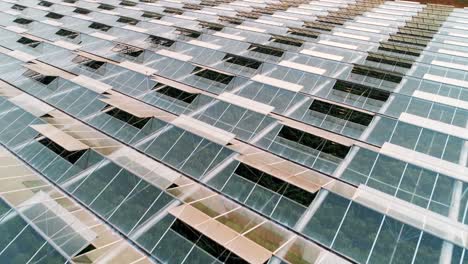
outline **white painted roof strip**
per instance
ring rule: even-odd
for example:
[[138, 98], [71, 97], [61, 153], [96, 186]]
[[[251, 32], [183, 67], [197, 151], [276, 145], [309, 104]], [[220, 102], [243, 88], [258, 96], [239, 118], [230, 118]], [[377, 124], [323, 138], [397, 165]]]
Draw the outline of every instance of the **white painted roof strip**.
[[319, 11], [323, 11], [326, 9], [323, 7], [309, 5], [303, 4], [299, 6], [299, 8], [309, 10]]
[[326, 69], [324, 69], [307, 65], [293, 62], [291, 61], [282, 61], [277, 65], [279, 65], [300, 70], [311, 73], [315, 74], [322, 75], [326, 72]]
[[39, 6], [35, 7], [35, 8], [46, 11], [50, 11], [50, 7], [40, 6]]
[[350, 34], [342, 32], [335, 32], [331, 35], [337, 36], [349, 38], [361, 40], [366, 40], [364, 41], [370, 40], [370, 37], [358, 35]]
[[156, 3], [152, 3], [149, 2], [145, 3], [146, 5], [157, 6], [162, 6], [162, 4]]
[[129, 25], [127, 25], [121, 28], [126, 29], [142, 33], [146, 32], [149, 30], [140, 27]]
[[202, 47], [211, 49], [215, 49], [216, 50], [221, 48], [221, 46], [214, 44], [203, 41], [197, 40], [190, 40], [188, 43]]
[[316, 51], [314, 50], [305, 49], [300, 52], [300, 53], [313, 56], [322, 58], [327, 59], [338, 61], [342, 61], [344, 57], [342, 56], [332, 54], [323, 52]]
[[348, 49], [355, 50], [359, 47], [358, 46], [347, 44], [337, 42], [333, 41], [325, 40], [321, 40], [317, 42], [320, 44], [323, 44], [336, 47], [344, 48]]
[[166, 188], [172, 184], [177, 178], [181, 177], [180, 173], [179, 173], [147, 156], [138, 152], [135, 150], [127, 146], [123, 146], [108, 156], [110, 160], [112, 160], [116, 162], [125, 168], [134, 173], [142, 176], [146, 180], [152, 184], [161, 188]]
[[296, 10], [286, 10], [286, 13], [289, 13], [303, 15], [309, 15], [307, 16], [311, 15], [311, 12], [308, 12]]
[[148, 22], [157, 24], [167, 26], [172, 26], [173, 24], [174, 23], [170, 22], [159, 20], [154, 19], [149, 21]]
[[151, 75], [157, 72], [158, 71], [154, 69], [143, 65], [127, 61], [124, 61], [119, 64], [119, 65], [133, 71], [135, 71], [145, 75]]
[[182, 114], [171, 122], [177, 126], [202, 137], [210, 140], [221, 145], [226, 145], [235, 138], [235, 134], [231, 133], [219, 128], [210, 125], [204, 122]]
[[216, 9], [229, 11], [233, 11], [233, 9], [225, 6], [216, 6], [212, 7], [212, 8]]
[[369, 20], [362, 18], [360, 18], [356, 20], [357, 22], [362, 23], [373, 25], [380, 26], [387, 26], [391, 25], [387, 23], [383, 23]]
[[[400, 4], [403, 5], [412, 6], [416, 6], [420, 5], [420, 3], [411, 1], [400, 0], [396, 0], [395, 2]], [[389, 4], [394, 4], [390, 2]]]
[[10, 101], [21, 108], [37, 117], [40, 117], [54, 110], [54, 108], [30, 95], [23, 93], [21, 94], [16, 96], [9, 99], [9, 101]]
[[345, 26], [345, 28], [355, 30], [374, 33], [379, 33], [380, 31], [381, 30], [366, 28], [354, 26]]
[[195, 10], [192, 12], [194, 12], [202, 14], [213, 15], [213, 16], [218, 15], [214, 12], [213, 12], [202, 10]]
[[[449, 55], [464, 57], [467, 57], [468, 59], [468, 54], [467, 52], [463, 52], [452, 50], [442, 49], [438, 49], [438, 52], [441, 53]], [[449, 43], [448, 41], [444, 41], [444, 43], [449, 44], [454, 44], [454, 41], [452, 41]], [[460, 43], [465, 44], [462, 42], [455, 42], [458, 43]], [[456, 45], [458, 44], [455, 44]]]
[[457, 25], [453, 26], [453, 28], [458, 29], [464, 30], [468, 30], [468, 26], [460, 26]]
[[63, 25], [63, 23], [48, 19], [47, 19], [40, 22], [47, 24], [54, 26], [58, 26], [59, 27]]
[[399, 220], [409, 225], [423, 230], [434, 235], [445, 239], [459, 246], [466, 247], [467, 245], [468, 230], [466, 226], [445, 216], [427, 210], [421, 207], [380, 191], [361, 184], [356, 191], [353, 197], [354, 201], [379, 212]]
[[102, 10], [99, 12], [111, 15], [118, 15], [121, 13], [117, 12], [108, 10]]
[[425, 75], [424, 73], [423, 79], [444, 83], [452, 85], [459, 86], [463, 87], [468, 88], [468, 81], [466, 81], [450, 78], [426, 73]]
[[123, 7], [130, 10], [141, 11], [142, 9], [143, 8], [129, 6], [128, 6]]
[[188, 61], [192, 59], [194, 57], [177, 52], [174, 52], [166, 49], [162, 49], [155, 52], [158, 54], [169, 57], [179, 60], [184, 61]]
[[454, 21], [460, 23], [464, 24], [468, 24], [468, 20], [466, 19], [457, 19]]
[[106, 34], [99, 32], [94, 32], [89, 35], [102, 39], [112, 41], [116, 39], [117, 39], [117, 37]]
[[403, 11], [389, 10], [377, 9], [372, 12], [377, 13], [379, 13], [389, 15], [394, 15], [398, 16], [400, 15], [404, 15], [405, 12], [404, 11], [402, 12]]
[[261, 19], [258, 19], [254, 21], [256, 22], [264, 24], [272, 25], [277, 26], [284, 26], [284, 24], [279, 22], [268, 20]]
[[18, 33], [23, 33], [27, 31], [27, 29], [21, 27], [15, 26], [8, 26], [6, 27], [5, 28], [5, 29]]
[[468, 168], [454, 163], [450, 162], [419, 152], [403, 147], [387, 142], [385, 142], [381, 148], [380, 153], [408, 163], [416, 165], [451, 177], [455, 179], [460, 180], [464, 182], [468, 182]]
[[429, 101], [436, 102], [456, 107], [468, 110], [468, 101], [461, 100], [450, 97], [440, 95], [426, 92], [418, 90], [417, 90], [413, 93], [413, 97], [424, 99]]
[[243, 7], [250, 7], [250, 5], [248, 4], [236, 2], [233, 2], [229, 4], [231, 5]]
[[55, 41], [54, 44], [63, 48], [70, 50], [76, 50], [81, 48], [81, 46], [79, 45], [74, 44], [67, 41], [59, 40], [57, 41]]
[[434, 60], [430, 63], [433, 65], [441, 66], [443, 67], [457, 69], [465, 71], [468, 71], [468, 65], [466, 65], [455, 63], [448, 62], [436, 60]]
[[183, 15], [175, 15], [174, 17], [187, 20], [196, 20], [197, 18], [189, 16]]
[[403, 122], [432, 130], [457, 137], [468, 140], [468, 129], [457, 126], [452, 125], [439, 121], [434, 120], [432, 119], [426, 118], [408, 113], [401, 113], [398, 119]]
[[468, 38], [468, 34], [464, 34], [451, 32], [447, 35], [458, 37], [464, 38]]
[[16, 50], [14, 50], [7, 53], [7, 55], [8, 55], [24, 62], [26, 62], [31, 61], [36, 59], [37, 57], [34, 56], [29, 54], [22, 51]]
[[299, 20], [299, 18], [289, 16], [279, 15], [273, 14], [272, 17], [281, 18], [281, 19], [294, 20]]
[[265, 104], [239, 96], [232, 94], [233, 93], [224, 92], [217, 97], [217, 99], [248, 109], [256, 112], [261, 113], [266, 115], [272, 112], [275, 109], [272, 106]]
[[2, 12], [5, 12], [3, 13], [9, 14], [15, 16], [20, 15], [21, 13], [17, 11], [13, 10], [6, 10]]
[[240, 41], [245, 41], [245, 37], [235, 35], [231, 34], [229, 34], [221, 32], [217, 32], [212, 35], [221, 37], [226, 38], [227, 38]]
[[259, 74], [258, 74], [251, 78], [251, 80], [270, 85], [276, 87], [288, 90], [295, 92], [302, 90], [303, 86], [301, 85], [281, 80], [267, 76]]
[[39, 203], [44, 206], [48, 208], [54, 215], [64, 221], [68, 227], [74, 230], [75, 234], [74, 236], [79, 236], [86, 240], [89, 243], [95, 239], [97, 235], [92, 229], [82, 222], [69, 211], [62, 206], [46, 193], [42, 191], [39, 191], [33, 196], [16, 207], [20, 208], [26, 206], [33, 206]]
[[71, 16], [79, 19], [87, 20], [90, 21], [88, 20], [93, 20], [93, 18], [89, 16], [81, 14], [79, 14]]
[[368, 13], [364, 16], [372, 18], [383, 19], [395, 21], [399, 19], [392, 16], [388, 16], [380, 14], [379, 14]]
[[[453, 45], [468, 47], [468, 42], [453, 41], [451, 40], [444, 40], [443, 43]], [[449, 54], [452, 55], [454, 54]]]
[[79, 75], [69, 80], [72, 82], [89, 89], [97, 93], [101, 94], [113, 88], [109, 85], [102, 82], [83, 75]]
[[41, 124], [39, 125], [31, 125], [30, 127], [51, 140], [65, 149], [69, 151], [75, 151], [87, 149], [90, 147], [82, 143], [68, 134], [57, 128], [51, 125], [47, 124]]
[[266, 31], [263, 29], [258, 28], [254, 27], [239, 25], [237, 26], [236, 27], [236, 28], [250, 31], [258, 32], [262, 33]]

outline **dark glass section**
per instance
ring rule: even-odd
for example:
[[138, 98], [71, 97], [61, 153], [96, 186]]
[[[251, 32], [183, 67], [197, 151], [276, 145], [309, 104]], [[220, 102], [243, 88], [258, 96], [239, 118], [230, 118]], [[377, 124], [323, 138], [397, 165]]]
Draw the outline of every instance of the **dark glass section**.
[[344, 81], [338, 80], [337, 80], [333, 88], [333, 89], [352, 94], [360, 96], [365, 97], [384, 102], [386, 102], [390, 95], [390, 92], [385, 91], [366, 86]]
[[171, 47], [175, 42], [175, 41], [161, 37], [156, 36], [152, 35], [150, 35], [147, 40], [149, 42], [154, 46], [160, 46]]
[[220, 21], [235, 25], [239, 25], [243, 23], [244, 21], [244, 20], [239, 18], [226, 16], [220, 16], [219, 19]]
[[42, 1], [37, 4], [40, 6], [49, 7], [53, 5], [53, 3], [46, 1]]
[[398, 33], [396, 34], [390, 35], [390, 38], [387, 40], [390, 42], [395, 42], [413, 45], [424, 47], [427, 46], [427, 45], [430, 40], [429, 40], [425, 38], [418, 37], [405, 35], [403, 34]]
[[122, 1], [119, 5], [125, 6], [129, 6], [132, 7], [137, 5], [137, 3], [130, 1]]
[[226, 85], [230, 83], [234, 76], [229, 75], [225, 74], [215, 71], [199, 67], [195, 67], [195, 69], [191, 72], [193, 73], [197, 76], [207, 79], [224, 84]]
[[226, 54], [226, 56], [222, 59], [226, 62], [227, 62], [238, 65], [254, 69], [258, 69], [261, 65], [262, 63], [259, 61], [244, 57], [234, 55], [230, 54]]
[[[111, 108], [113, 109], [104, 112], [104, 113], [122, 121], [139, 129], [141, 129], [147, 124], [150, 119], [151, 118], [143, 118], [137, 117], [129, 113], [124, 111], [117, 108]], [[108, 109], [108, 107], [107, 107], [103, 109]]]
[[29, 70], [24, 73], [24, 76], [28, 77], [32, 79], [45, 85], [49, 85], [52, 82], [58, 77], [54, 76], [49, 76], [38, 73], [31, 70]]
[[131, 25], [135, 25], [139, 23], [140, 21], [136, 19], [128, 17], [120, 16], [118, 20], [116, 21], [118, 22], [127, 24]]
[[112, 51], [117, 52], [123, 55], [127, 55], [135, 58], [141, 55], [144, 51], [143, 49], [136, 47], [124, 44], [117, 44], [112, 50]]
[[185, 28], [177, 27], [175, 33], [182, 37], [194, 38], [198, 38], [201, 34], [202, 33], [194, 30], [193, 30]]
[[296, 186], [290, 184], [282, 180], [261, 171], [243, 163], [239, 163], [238, 167], [236, 169], [234, 173], [242, 177], [266, 188], [274, 192], [284, 196], [290, 199], [307, 207], [311, 204], [315, 197], [317, 193], [311, 193]]
[[156, 90], [157, 93], [165, 95], [178, 100], [183, 101], [189, 104], [193, 102], [198, 95], [199, 94], [194, 94], [179, 90], [179, 89], [169, 86], [164, 86], [163, 88]]
[[13, 22], [18, 24], [25, 25], [29, 24], [33, 22], [33, 20], [22, 18], [18, 18], [13, 21]]
[[69, 151], [65, 149], [51, 140], [47, 138], [43, 138], [37, 141], [61, 157], [73, 164], [77, 162], [86, 151], [86, 150], [73, 151]]
[[186, 224], [180, 220], [176, 219], [171, 226], [171, 229], [186, 239], [190, 241], [200, 248], [204, 250], [208, 253], [222, 262], [232, 264], [247, 264], [248, 262], [244, 260], [232, 252], [227, 249], [208, 237], [204, 235], [195, 229]]
[[289, 28], [288, 32], [289, 34], [303, 37], [315, 39], [320, 35], [320, 32], [315, 31], [313, 30], [302, 28]]
[[254, 12], [238, 11], [237, 16], [240, 17], [251, 19], [258, 19], [261, 15], [260, 13]]
[[61, 29], [54, 34], [65, 37], [71, 39], [76, 39], [74, 38], [78, 37], [79, 33], [63, 29]]
[[201, 5], [193, 4], [184, 4], [183, 9], [194, 10], [201, 10], [203, 7]]
[[205, 29], [216, 31], [221, 31], [224, 27], [223, 25], [211, 22], [204, 21], [200, 21], [199, 24], [199, 26]]
[[307, 21], [303, 23], [305, 28], [315, 29], [323, 31], [329, 31], [333, 30], [335, 26], [334, 25], [330, 25], [322, 22], [314, 21]]
[[404, 27], [409, 30], [414, 29], [419, 30], [423, 30], [431, 33], [432, 34], [436, 33], [438, 31], [439, 27], [439, 26], [431, 24], [424, 23], [420, 23], [415, 21], [407, 21]]
[[97, 7], [100, 9], [107, 10], [111, 10], [115, 9], [115, 7], [111, 5], [107, 4], [101, 4]]
[[379, 50], [391, 52], [401, 54], [407, 55], [414, 56], [418, 57], [422, 51], [422, 49], [414, 47], [409, 47], [402, 44], [394, 43], [381, 43], [378, 49]]
[[164, 16], [158, 13], [148, 11], [144, 11], [143, 15], [141, 16], [147, 18], [156, 19], [158, 20], [162, 18]]
[[91, 13], [91, 10], [86, 9], [82, 8], [77, 8], [72, 12], [85, 15]]
[[22, 44], [25, 45], [29, 46], [33, 48], [37, 47], [41, 42], [24, 37], [21, 37], [17, 42]]
[[380, 63], [406, 68], [408, 69], [412, 67], [412, 63], [413, 61], [407, 59], [401, 58], [394, 56], [384, 55], [386, 54], [370, 53], [370, 51], [366, 59], [367, 61], [371, 61], [375, 62]]
[[103, 66], [106, 63], [102, 61], [88, 60], [80, 64], [91, 69], [96, 70], [97, 70]]
[[183, 11], [185, 10], [177, 8], [173, 8], [167, 7], [169, 8], [165, 8], [163, 12], [165, 13], [177, 15], [181, 15], [185, 12]]
[[360, 124], [366, 126], [368, 126], [372, 120], [373, 116], [368, 114], [357, 111], [352, 110], [344, 107], [335, 105], [317, 100], [314, 100], [309, 108], [310, 110], [339, 118], [343, 120], [348, 120], [351, 122]]
[[94, 245], [90, 244], [88, 246], [83, 249], [83, 250], [76, 254], [76, 256], [77, 256], [88, 253], [89, 252], [94, 250], [95, 249], [97, 248]]
[[279, 57], [283, 56], [284, 52], [284, 50], [276, 48], [263, 45], [255, 44], [251, 44], [249, 48], [249, 50], [260, 53], [273, 56]]
[[91, 28], [96, 29], [106, 32], [113, 27], [111, 27], [111, 26], [96, 22], [94, 22], [88, 27]]
[[23, 6], [21, 5], [16, 4], [14, 5], [10, 8], [15, 10], [22, 11], [27, 8], [25, 7], [27, 6]]
[[54, 19], [60, 19], [64, 17], [63, 15], [57, 13], [51, 12], [49, 12], [45, 17], [51, 18]]
[[283, 126], [278, 135], [278, 136], [311, 148], [316, 149], [342, 159], [345, 158], [350, 149], [350, 147], [342, 145], [338, 143], [330, 141], [325, 139], [288, 126]]
[[278, 35], [274, 35], [270, 38], [270, 42], [271, 41], [282, 44], [298, 47], [300, 47], [303, 45], [304, 41], [302, 40], [290, 37], [282, 36]]
[[213, 7], [218, 5], [218, 2], [215, 0], [201, 0], [200, 3], [201, 6], [206, 6]]
[[395, 72], [386, 71], [375, 68], [368, 67], [361, 65], [354, 65], [353, 70], [352, 68], [352, 73], [365, 76], [383, 80], [395, 83], [400, 83], [403, 77], [404, 76], [400, 74]]
[[398, 31], [398, 34], [402, 35], [418, 37], [430, 39], [432, 39], [435, 32], [431, 30], [427, 29], [422, 30], [420, 29], [409, 28], [405, 26], [406, 27], [400, 27]]

